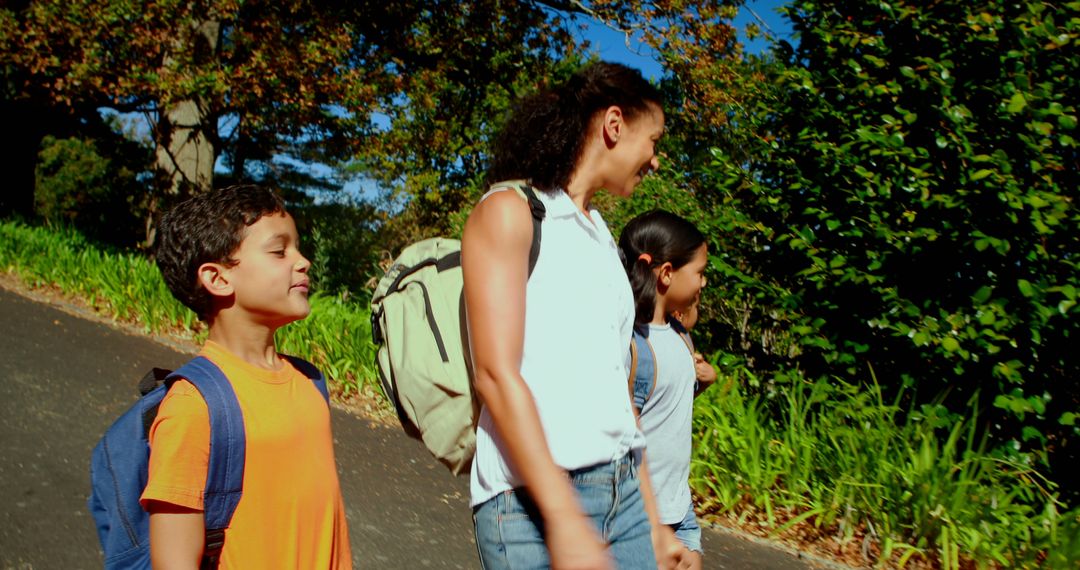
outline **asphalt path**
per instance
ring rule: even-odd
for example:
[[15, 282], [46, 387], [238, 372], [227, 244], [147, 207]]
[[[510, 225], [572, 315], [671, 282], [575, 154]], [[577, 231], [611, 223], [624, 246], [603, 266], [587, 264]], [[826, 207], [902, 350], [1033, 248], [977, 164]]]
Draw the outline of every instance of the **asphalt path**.
[[[175, 368], [192, 356], [147, 338], [0, 288], [0, 570], [97, 569], [102, 564], [94, 527], [86, 507], [90, 450], [110, 423], [135, 400], [136, 383], [150, 367]], [[347, 513], [355, 566], [373, 569], [479, 568], [468, 506], [468, 477], [455, 477], [433, 460], [421, 445], [397, 430], [335, 408], [332, 415], [337, 459]], [[705, 567], [711, 569], [745, 568], [794, 569], [817, 567], [791, 553], [709, 528], [704, 530]]]

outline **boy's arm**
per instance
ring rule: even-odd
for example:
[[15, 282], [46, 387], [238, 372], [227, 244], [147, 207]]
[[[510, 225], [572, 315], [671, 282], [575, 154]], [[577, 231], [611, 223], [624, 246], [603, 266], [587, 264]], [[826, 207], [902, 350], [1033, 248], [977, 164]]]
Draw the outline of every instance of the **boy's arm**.
[[148, 481], [140, 501], [143, 507], [150, 515], [150, 543], [153, 568], [172, 568], [195, 569], [199, 567], [203, 553], [205, 537], [202, 495], [205, 488], [209, 456], [210, 435], [209, 416], [206, 404], [195, 388], [186, 381], [179, 381], [170, 390], [162, 402], [148, 435], [150, 450]]
[[202, 558], [205, 538], [204, 516], [202, 511], [196, 510], [158, 501], [149, 501], [151, 561], [153, 569], [176, 570], [198, 570]]

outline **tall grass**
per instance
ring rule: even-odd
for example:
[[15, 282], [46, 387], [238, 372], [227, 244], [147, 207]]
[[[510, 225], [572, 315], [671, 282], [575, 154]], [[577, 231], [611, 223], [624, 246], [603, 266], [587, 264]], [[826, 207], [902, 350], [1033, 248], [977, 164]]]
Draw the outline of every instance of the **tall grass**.
[[837, 381], [808, 382], [796, 376], [779, 385], [773, 396], [746, 396], [737, 380], [704, 393], [695, 405], [695, 445], [691, 484], [704, 499], [704, 507], [746, 524], [758, 524], [778, 535], [798, 525], [858, 553], [863, 559], [885, 565], [904, 566], [914, 559], [944, 568], [1008, 566], [1074, 567], [1080, 559], [1077, 518], [1080, 510], [1067, 512], [1054, 493], [1054, 485], [1041, 476], [1027, 456], [988, 448], [974, 407], [958, 418], [937, 405], [908, 409], [884, 400], [878, 385], [854, 386]]
[[[119, 321], [137, 323], [148, 333], [177, 332], [198, 343], [204, 339], [206, 331], [195, 315], [170, 294], [156, 266], [149, 259], [136, 253], [111, 251], [91, 244], [75, 231], [66, 229], [55, 230], [30, 226], [14, 221], [0, 222], [0, 270], [15, 274], [32, 287], [53, 287], [87, 302], [95, 311]], [[346, 394], [368, 384], [378, 390], [377, 377], [373, 367], [375, 349], [370, 340], [369, 312], [367, 307], [343, 302], [340, 298], [315, 294], [311, 298], [312, 313], [308, 318], [283, 328], [277, 338], [280, 350], [311, 360]]]

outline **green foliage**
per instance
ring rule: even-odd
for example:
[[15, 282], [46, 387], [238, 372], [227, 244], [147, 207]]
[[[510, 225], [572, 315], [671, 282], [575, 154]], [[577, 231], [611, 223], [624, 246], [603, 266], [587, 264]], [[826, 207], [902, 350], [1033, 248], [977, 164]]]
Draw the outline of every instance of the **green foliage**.
[[[228, 168], [227, 182], [258, 182], [296, 189], [340, 188], [335, 168], [377, 182], [393, 198], [401, 197], [416, 222], [396, 234], [446, 230], [442, 214], [460, 209], [470, 181], [480, 173], [488, 135], [512, 99], [582, 58], [570, 22], [557, 10], [533, 2], [469, 1], [311, 3], [302, 1], [206, 0], [135, 5], [121, 0], [37, 0], [23, 9], [0, 8], [0, 68], [13, 72], [4, 86], [16, 98], [39, 98], [84, 117], [104, 106], [122, 112], [143, 112], [151, 119], [164, 195], [210, 190], [214, 163]], [[193, 145], [207, 152], [196, 161]], [[303, 168], [315, 163], [328, 168]]]
[[363, 204], [329, 204], [290, 205], [290, 210], [297, 222], [299, 234], [303, 236], [301, 247], [305, 255], [313, 264], [312, 275], [314, 288], [320, 292], [347, 295], [351, 292], [359, 293], [368, 289], [368, 283], [379, 270], [379, 250], [375, 244], [378, 216], [373, 207]]
[[703, 507], [743, 521], [761, 521], [775, 536], [801, 521], [844, 546], [870, 556], [869, 562], [891, 561], [902, 565], [913, 556], [934, 560], [945, 568], [959, 568], [958, 553], [979, 565], [1035, 566], [1051, 551], [1063, 568], [1080, 560], [1074, 533], [1080, 510], [1066, 513], [1055, 498], [1054, 487], [1031, 466], [1031, 457], [988, 450], [974, 407], [969, 407], [965, 416], [952, 416], [941, 405], [931, 404], [905, 409], [886, 400], [879, 385], [858, 386], [835, 380], [808, 381], [798, 374], [777, 381], [771, 394], [751, 395], [742, 387], [749, 379], [733, 376], [701, 396], [695, 404], [695, 445], [691, 482], [696, 491], [707, 498]]
[[1080, 409], [1080, 361], [1071, 355], [1080, 331], [1076, 302], [1080, 284], [1076, 255], [1080, 248], [1080, 217], [1074, 201], [1080, 182], [1075, 139], [1080, 62], [1072, 48], [1080, 33], [1080, 3], [973, 3], [953, 0], [924, 5], [899, 2], [861, 3], [797, 1], [788, 10], [801, 41], [789, 60], [753, 63], [772, 88], [730, 109], [734, 127], [750, 130], [739, 148], [719, 147], [699, 176], [717, 219], [711, 286], [719, 289], [725, 307], [744, 309], [746, 326], [714, 331], [724, 350], [753, 369], [757, 378], [798, 368], [810, 378], [840, 377], [854, 382], [872, 367], [889, 395], [911, 386], [922, 403], [948, 389], [945, 405], [955, 410], [978, 392], [994, 427], [994, 446], [1011, 439], [1033, 451], [1047, 450], [1055, 480], [1071, 485], [1076, 481], [1076, 414]]
[[[0, 222], [0, 270], [18, 275], [21, 280], [34, 287], [55, 287], [67, 294], [84, 300], [93, 309], [118, 321], [138, 323], [148, 333], [178, 333], [199, 342], [205, 339], [206, 330], [193, 313], [171, 295], [154, 264], [141, 255], [104, 250], [90, 243], [80, 234], [69, 229], [58, 231], [27, 226], [17, 222]], [[281, 350], [307, 359], [318, 365], [341, 392], [347, 394], [364, 389], [377, 390], [378, 381], [373, 365], [375, 354], [370, 331], [370, 315], [365, 305], [345, 302], [341, 297], [316, 294], [310, 298], [312, 313], [307, 319], [289, 325], [279, 331], [277, 341]]]
[[61, 139], [46, 135], [35, 171], [35, 209], [37, 214], [52, 224], [70, 224], [93, 238], [120, 245], [133, 245], [141, 234], [141, 214], [144, 207], [145, 188], [137, 178], [148, 166], [148, 152], [139, 153], [136, 144], [118, 145], [128, 151], [126, 155], [119, 152], [99, 153], [99, 142], [92, 139], [76, 137]]

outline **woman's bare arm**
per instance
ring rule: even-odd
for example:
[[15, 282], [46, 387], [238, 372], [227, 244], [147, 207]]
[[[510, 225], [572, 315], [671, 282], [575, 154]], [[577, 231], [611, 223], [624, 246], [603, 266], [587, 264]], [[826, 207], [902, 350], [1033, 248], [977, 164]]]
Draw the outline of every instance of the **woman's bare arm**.
[[509, 462], [537, 505], [544, 521], [552, 568], [612, 568], [612, 563], [598, 534], [582, 511], [575, 492], [564, 471], [555, 464], [546, 440], [534, 399], [520, 372], [524, 336], [525, 294], [528, 277], [528, 260], [532, 237], [532, 216], [527, 204], [516, 192], [500, 192], [490, 196], [473, 210], [463, 234], [462, 261], [476, 389], [506, 446]]

